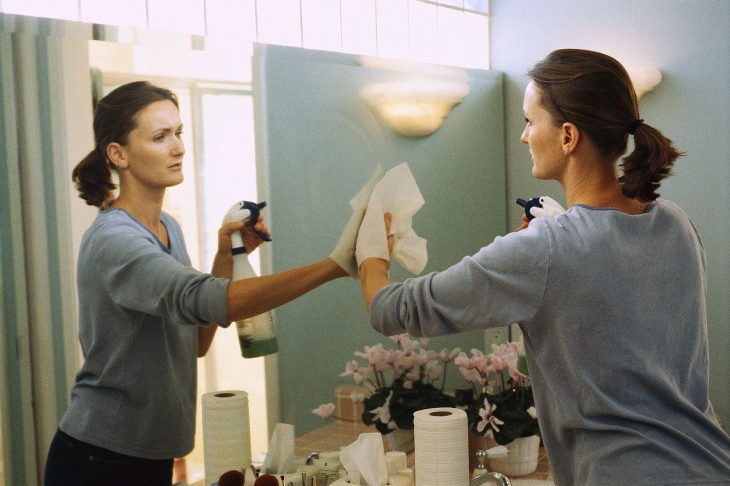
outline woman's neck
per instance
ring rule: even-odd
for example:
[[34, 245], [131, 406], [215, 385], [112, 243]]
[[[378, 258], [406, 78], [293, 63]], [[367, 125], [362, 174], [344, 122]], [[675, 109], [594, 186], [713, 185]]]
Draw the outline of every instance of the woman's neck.
[[123, 188], [120, 192], [120, 196], [113, 202], [112, 206], [123, 209], [141, 223], [154, 233], [159, 235], [163, 230], [163, 226], [160, 219], [165, 191], [136, 191]]
[[629, 214], [639, 214], [645, 211], [647, 203], [626, 197], [621, 190], [615, 163], [577, 160], [570, 164], [571, 170], [566, 171], [566, 175], [560, 182], [563, 187], [568, 207], [579, 204], [599, 208], [613, 208]]

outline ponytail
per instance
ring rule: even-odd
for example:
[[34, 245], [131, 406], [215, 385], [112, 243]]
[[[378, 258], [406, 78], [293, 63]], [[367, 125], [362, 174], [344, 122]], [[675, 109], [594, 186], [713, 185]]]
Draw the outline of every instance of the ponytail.
[[634, 151], [623, 158], [621, 164], [622, 174], [618, 179], [622, 192], [626, 197], [648, 202], [656, 199], [661, 181], [670, 175], [673, 164], [678, 157], [684, 155], [674, 148], [671, 141], [656, 129], [643, 123], [639, 116], [638, 102], [632, 82], [625, 68], [614, 58], [598, 52], [579, 49], [561, 49], [554, 51], [528, 71], [528, 75], [538, 86], [543, 107], [548, 111], [558, 127], [565, 122], [572, 122], [592, 141], [602, 156], [613, 163], [627, 151], [629, 134], [634, 134]]
[[96, 206], [103, 209], [113, 198], [113, 192], [117, 187], [112, 181], [111, 171], [105, 158], [100, 155], [97, 149], [91, 151], [88, 155], [77, 164], [72, 173], [72, 179], [76, 188], [79, 192], [79, 196], [86, 201], [88, 205]]
[[671, 141], [655, 128], [640, 122], [634, 129], [634, 149], [632, 153], [623, 158], [621, 165], [623, 174], [618, 179], [622, 186], [622, 192], [626, 197], [647, 202], [657, 199], [659, 195], [657, 191], [660, 186], [662, 180], [671, 175], [671, 170], [676, 159], [684, 154], [676, 150]]

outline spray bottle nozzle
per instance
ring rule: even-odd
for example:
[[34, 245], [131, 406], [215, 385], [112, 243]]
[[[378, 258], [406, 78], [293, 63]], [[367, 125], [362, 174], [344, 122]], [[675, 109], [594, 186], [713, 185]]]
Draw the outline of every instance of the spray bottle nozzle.
[[541, 208], [542, 206], [541, 202], [539, 197], [535, 197], [527, 200], [520, 198], [516, 199], [516, 203], [525, 209], [525, 214], [530, 221], [535, 217], [530, 211], [533, 207], [537, 207]]
[[[260, 210], [266, 206], [266, 202], [257, 203], [249, 201], [239, 201], [232, 206], [227, 212], [224, 218], [224, 223], [242, 221], [246, 221], [249, 226], [253, 228], [257, 236], [264, 241], [272, 241], [269, 236], [259, 231], [255, 230], [254, 226], [259, 216]], [[234, 254], [239, 251], [246, 252], [239, 233], [235, 232], [231, 236], [233, 246]]]
[[516, 199], [516, 203], [525, 209], [525, 214], [529, 221], [538, 216], [548, 216], [554, 218], [560, 214], [565, 212], [565, 210], [559, 203], [549, 196], [540, 196], [527, 200], [520, 198]]

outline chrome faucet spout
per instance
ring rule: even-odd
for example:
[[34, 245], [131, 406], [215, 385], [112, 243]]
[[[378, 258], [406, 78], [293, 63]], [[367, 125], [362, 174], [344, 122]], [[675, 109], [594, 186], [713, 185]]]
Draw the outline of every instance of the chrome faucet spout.
[[511, 486], [511, 483], [508, 477], [503, 474], [496, 472], [487, 472], [470, 480], [469, 486], [485, 486], [488, 482], [492, 482], [500, 486]]

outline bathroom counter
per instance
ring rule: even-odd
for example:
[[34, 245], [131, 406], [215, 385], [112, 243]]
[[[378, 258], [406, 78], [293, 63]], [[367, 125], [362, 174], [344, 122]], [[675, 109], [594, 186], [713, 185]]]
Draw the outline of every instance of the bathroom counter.
[[[355, 441], [361, 433], [376, 432], [375, 427], [367, 426], [360, 422], [351, 422], [340, 420], [333, 420], [325, 425], [295, 438], [295, 453], [297, 457], [305, 458], [312, 452], [334, 451]], [[541, 448], [538, 466], [536, 471], [521, 479], [548, 479], [549, 465], [543, 449]], [[410, 452], [407, 457], [409, 467], [414, 467], [414, 453]]]

